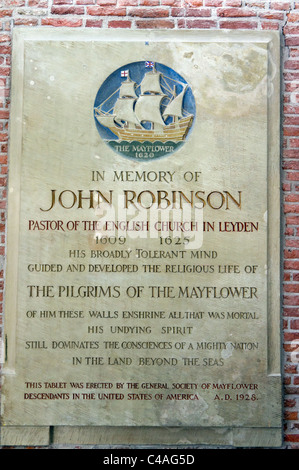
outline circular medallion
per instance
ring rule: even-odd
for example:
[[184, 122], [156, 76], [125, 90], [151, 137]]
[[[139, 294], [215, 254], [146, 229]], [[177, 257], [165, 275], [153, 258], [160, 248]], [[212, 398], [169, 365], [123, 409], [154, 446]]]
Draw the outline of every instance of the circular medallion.
[[128, 64], [114, 71], [103, 83], [97, 93], [94, 105], [94, 116], [97, 129], [102, 139], [117, 153], [125, 157], [139, 161], [149, 161], [170, 155], [183, 145], [189, 136], [194, 122], [195, 114], [195, 100], [191, 89], [187, 82], [176, 72], [168, 66], [150, 61], [141, 61]]

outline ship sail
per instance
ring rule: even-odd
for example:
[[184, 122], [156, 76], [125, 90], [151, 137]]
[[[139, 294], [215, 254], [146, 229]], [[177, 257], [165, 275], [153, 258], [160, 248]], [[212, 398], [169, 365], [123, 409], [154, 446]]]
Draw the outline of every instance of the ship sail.
[[140, 122], [145, 121], [149, 121], [157, 125], [163, 126], [166, 124], [162, 118], [160, 109], [160, 105], [162, 100], [165, 96], [164, 94], [160, 95], [151, 95], [140, 95], [135, 107], [135, 113], [137, 117]]
[[120, 98], [129, 97], [137, 98], [136, 92], [135, 91], [135, 87], [136, 83], [134, 81], [128, 80], [121, 84], [119, 92], [119, 96]]
[[102, 115], [98, 113], [96, 113], [95, 116], [99, 123], [106, 127], [113, 127], [115, 126], [114, 115]]
[[186, 88], [185, 86], [183, 90], [179, 95], [178, 95], [168, 104], [163, 113], [163, 116], [173, 116], [178, 118], [182, 118], [183, 116], [182, 111], [182, 107], [184, 95]]
[[119, 96], [115, 104], [114, 108], [115, 120], [118, 124], [122, 125], [123, 120], [129, 128], [134, 127], [140, 124], [134, 112], [134, 105], [137, 98], [135, 89], [136, 83], [130, 79], [129, 75], [127, 75], [127, 80], [122, 83], [119, 90]]
[[141, 82], [140, 87], [141, 93], [136, 103], [135, 109], [135, 113], [137, 117], [140, 122], [150, 122], [154, 125], [155, 129], [165, 125], [165, 123], [162, 117], [160, 108], [161, 102], [166, 96], [161, 89], [160, 80], [161, 73], [154, 70], [145, 74]]
[[163, 93], [160, 83], [160, 77], [161, 73], [154, 70], [153, 71], [146, 73], [140, 85], [141, 90], [141, 94], [150, 93], [164, 94]]
[[136, 100], [137, 99], [131, 98], [118, 98], [116, 102], [114, 107], [115, 121], [121, 124], [119, 121], [126, 121], [130, 126], [130, 124], [139, 125], [139, 122], [134, 112], [134, 104]]
[[[134, 141], [143, 142], [168, 141], [179, 142], [185, 139], [191, 127], [193, 119], [193, 115], [185, 112], [183, 108], [184, 95], [188, 85], [182, 83], [171, 78], [156, 70], [152, 62], [150, 62], [152, 70], [144, 74], [142, 80], [134, 81], [129, 77], [129, 70], [125, 71], [127, 73], [120, 76], [127, 77], [126, 80], [121, 82], [120, 86], [95, 109], [95, 118], [101, 125], [107, 128], [121, 141], [134, 142]], [[171, 81], [179, 85], [180, 92], [176, 97], [176, 85], [171, 86]], [[172, 122], [168, 123], [170, 117], [172, 118]]]

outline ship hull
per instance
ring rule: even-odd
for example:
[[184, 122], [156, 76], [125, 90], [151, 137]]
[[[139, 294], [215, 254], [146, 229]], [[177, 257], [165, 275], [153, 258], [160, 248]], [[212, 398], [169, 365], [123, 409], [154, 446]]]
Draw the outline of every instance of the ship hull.
[[[132, 141], [143, 142], [157, 142], [155, 141], [166, 142], [170, 141], [175, 142], [184, 141], [191, 127], [193, 119], [192, 115], [185, 117], [180, 119], [176, 124], [172, 124], [166, 125], [161, 129], [157, 130], [147, 130], [143, 128], [131, 128], [119, 127], [115, 125], [107, 125], [106, 127], [112, 131], [118, 138], [121, 141], [134, 142]], [[98, 120], [103, 126], [103, 121]]]

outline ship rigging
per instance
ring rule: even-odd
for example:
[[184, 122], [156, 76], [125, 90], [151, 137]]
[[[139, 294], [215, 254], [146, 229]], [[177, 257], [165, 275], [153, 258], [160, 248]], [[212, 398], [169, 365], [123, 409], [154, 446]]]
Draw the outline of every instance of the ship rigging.
[[163, 142], [179, 142], [185, 139], [191, 127], [194, 116], [186, 111], [183, 106], [184, 98], [188, 85], [157, 71], [153, 63], [151, 70], [144, 74], [140, 84], [131, 79], [129, 70], [121, 72], [126, 78], [117, 89], [104, 100], [99, 106], [95, 107], [95, 117], [100, 124], [110, 130], [121, 141], [133, 142], [134, 141], [143, 142], [147, 141], [152, 142], [158, 141]]

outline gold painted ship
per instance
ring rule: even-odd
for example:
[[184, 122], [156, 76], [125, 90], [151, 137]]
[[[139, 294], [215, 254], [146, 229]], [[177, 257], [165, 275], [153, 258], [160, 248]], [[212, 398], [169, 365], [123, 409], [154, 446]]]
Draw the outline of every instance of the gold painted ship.
[[[185, 139], [191, 127], [193, 119], [193, 115], [186, 112], [183, 108], [183, 101], [185, 92], [188, 85], [182, 84], [183, 88], [180, 93], [176, 96], [176, 85], [172, 88], [165, 79], [162, 73], [157, 71], [153, 68], [151, 71], [146, 73], [138, 86], [130, 77], [127, 70], [127, 78], [115, 92], [114, 92], [95, 109], [95, 117], [102, 126], [106, 127], [121, 141], [133, 142], [134, 141], [143, 142], [147, 141], [152, 142], [158, 141], [163, 142], [179, 142]], [[112, 109], [106, 112], [102, 109], [115, 93], [119, 94]], [[161, 79], [164, 78], [163, 83], [163, 87], [168, 93], [164, 92], [161, 86]], [[138, 96], [136, 92], [140, 86], [140, 92]], [[166, 101], [167, 104], [162, 106], [161, 103]]]

